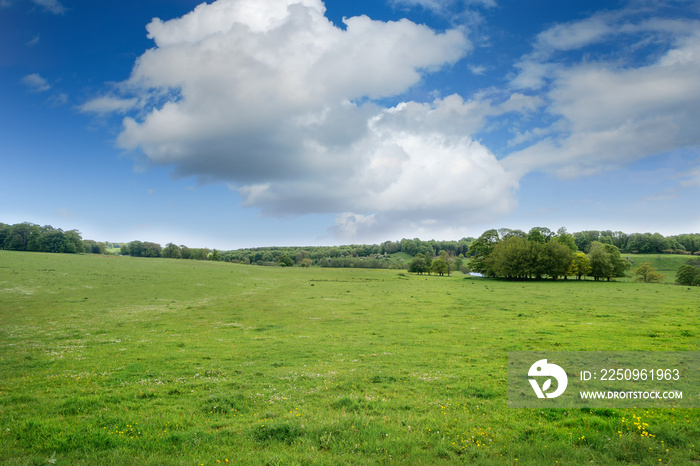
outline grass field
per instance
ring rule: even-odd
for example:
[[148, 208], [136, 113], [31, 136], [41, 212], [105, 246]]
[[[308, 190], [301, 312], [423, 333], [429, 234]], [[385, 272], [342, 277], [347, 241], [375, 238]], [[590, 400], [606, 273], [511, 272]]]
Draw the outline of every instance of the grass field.
[[212, 262], [0, 251], [0, 462], [7, 464], [309, 464], [552, 464], [694, 464], [700, 462], [700, 415], [696, 409], [533, 410], [507, 408], [507, 354], [517, 350], [591, 351], [596, 350], [700, 350], [700, 287], [622, 282], [510, 282], [476, 278], [416, 276], [390, 270], [255, 267]]

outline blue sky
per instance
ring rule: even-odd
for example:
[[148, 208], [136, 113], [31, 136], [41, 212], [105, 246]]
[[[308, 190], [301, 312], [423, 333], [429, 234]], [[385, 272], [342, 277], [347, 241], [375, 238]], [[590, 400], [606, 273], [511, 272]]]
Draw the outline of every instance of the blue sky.
[[228, 249], [253, 246], [370, 243], [403, 238], [452, 239], [478, 235], [490, 228], [604, 229], [671, 234], [700, 231], [700, 5], [694, 1], [655, 1], [375, 0], [371, 1], [271, 0], [220, 0], [206, 4], [183, 0], [84, 2], [65, 0], [0, 0], [0, 167], [1, 223], [28, 222], [80, 230], [85, 238], [114, 242], [140, 240]]

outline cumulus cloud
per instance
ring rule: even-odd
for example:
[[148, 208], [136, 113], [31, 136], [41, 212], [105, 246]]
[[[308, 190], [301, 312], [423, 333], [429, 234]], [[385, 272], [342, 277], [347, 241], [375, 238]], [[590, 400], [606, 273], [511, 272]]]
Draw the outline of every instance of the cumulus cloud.
[[457, 62], [472, 49], [464, 30], [457, 28], [440, 33], [407, 20], [384, 22], [361, 16], [344, 19], [344, 29], [327, 20], [321, 0], [222, 0], [200, 6], [183, 17], [169, 21], [153, 20], [146, 29], [156, 45], [137, 60], [129, 80], [118, 87], [131, 90], [132, 95], [99, 97], [82, 105], [83, 112], [124, 112], [138, 109], [138, 115], [125, 117], [118, 142], [121, 147], [143, 153], [152, 164], [174, 167], [176, 176], [196, 176], [202, 181], [223, 181], [243, 197], [243, 204], [271, 215], [338, 213], [337, 223], [330, 228], [340, 237], [390, 229], [397, 225], [437, 225], [492, 216], [513, 209], [517, 180], [506, 172], [493, 154], [469, 136], [483, 127], [488, 116], [510, 112], [526, 112], [539, 105], [539, 99], [520, 95], [499, 103], [482, 97], [467, 101], [456, 94], [427, 103], [405, 102], [389, 109], [378, 104], [383, 98], [398, 96], [421, 82], [424, 75]]
[[[470, 96], [440, 95], [431, 102], [403, 101], [400, 97], [423, 83], [426, 75], [449, 67], [467, 56], [473, 47], [463, 26], [439, 32], [407, 20], [384, 22], [362, 16], [346, 18], [337, 26], [326, 18], [322, 0], [220, 0], [201, 4], [186, 16], [168, 21], [154, 19], [146, 28], [155, 46], [137, 59], [129, 79], [80, 107], [83, 112], [125, 114], [117, 145], [144, 155], [150, 164], [172, 167], [176, 177], [196, 177], [202, 182], [224, 182], [241, 196], [243, 205], [270, 215], [333, 213], [338, 216], [330, 229], [337, 237], [383, 240], [398, 231], [458, 236], [459, 225], [489, 222], [517, 207], [516, 193], [521, 177], [534, 171], [553, 172], [563, 177], [575, 177], [614, 169], [644, 157], [700, 144], [695, 126], [700, 116], [700, 23], [649, 14], [654, 5], [597, 13], [581, 20], [553, 26], [533, 38], [531, 51], [519, 59], [506, 87], [480, 90]], [[436, 0], [394, 0], [394, 6], [425, 8], [437, 13], [495, 6], [494, 1]], [[476, 136], [497, 127], [514, 136], [502, 145], [512, 153], [500, 159]], [[48, 90], [48, 83], [37, 74], [25, 82], [30, 88]], [[466, 65], [476, 75], [491, 70], [476, 63]], [[693, 171], [682, 183], [693, 185], [697, 177]]]
[[130, 83], [148, 93], [157, 93], [166, 88], [176, 90], [177, 97], [152, 110], [140, 121], [128, 118], [118, 142], [126, 148], [141, 149], [155, 164], [176, 164], [178, 173], [245, 182], [300, 176], [329, 163], [319, 159], [318, 150], [330, 150], [334, 144], [344, 146], [364, 135], [371, 106], [355, 106], [351, 101], [368, 97], [373, 99], [395, 95], [420, 81], [423, 72], [454, 62], [463, 56], [470, 45], [463, 34], [455, 30], [440, 34], [408, 21], [386, 23], [373, 21], [365, 16], [345, 19], [346, 30], [337, 28], [325, 18], [323, 3], [311, 0], [301, 3], [284, 0], [219, 1], [211, 5], [202, 5], [183, 18], [166, 22], [155, 20], [148, 27], [149, 35], [159, 46], [145, 53], [136, 64]]
[[[430, 115], [428, 111], [416, 118], [416, 112], [424, 109], [402, 104], [395, 108], [385, 110], [371, 121], [366, 136], [339, 153], [340, 158], [349, 161], [344, 170], [324, 170], [312, 177], [244, 187], [240, 191], [247, 199], [247, 203], [270, 211], [306, 213], [306, 209], [329, 212], [350, 211], [357, 213], [393, 212], [411, 218], [429, 218], [440, 220], [465, 212], [486, 209], [494, 213], [505, 213], [513, 205], [512, 192], [518, 181], [506, 173], [492, 153], [479, 143], [448, 128], [443, 131], [433, 130], [430, 123], [448, 120], [448, 115]], [[429, 122], [421, 130], [421, 120]], [[419, 120], [408, 124], [406, 120], [415, 118]], [[431, 111], [442, 111], [439, 106]]]

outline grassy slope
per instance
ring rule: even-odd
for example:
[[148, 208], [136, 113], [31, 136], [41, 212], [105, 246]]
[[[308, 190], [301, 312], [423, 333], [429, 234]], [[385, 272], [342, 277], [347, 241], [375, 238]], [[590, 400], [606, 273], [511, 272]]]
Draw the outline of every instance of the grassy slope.
[[[676, 274], [680, 266], [686, 264], [689, 259], [698, 260], [700, 256], [688, 255], [656, 254], [625, 254], [624, 257], [629, 258], [633, 265], [632, 269], [643, 263], [648, 262], [659, 272], [664, 275], [664, 283], [674, 283], [676, 278]], [[631, 276], [629, 280], [634, 280]]]
[[[415, 465], [448, 462], [526, 464], [570, 464], [590, 463], [681, 464], [700, 460], [700, 429], [696, 410], [620, 410], [589, 413], [577, 410], [514, 410], [506, 407], [507, 351], [522, 350], [698, 350], [700, 288], [615, 282], [510, 282], [450, 277], [405, 276], [402, 272], [383, 270], [268, 268], [219, 263], [121, 257], [57, 255], [0, 251], [0, 463], [40, 464], [54, 458], [56, 464], [215, 464], [219, 462], [359, 464], [405, 461]], [[645, 437], [633, 424], [639, 417], [653, 436]]]

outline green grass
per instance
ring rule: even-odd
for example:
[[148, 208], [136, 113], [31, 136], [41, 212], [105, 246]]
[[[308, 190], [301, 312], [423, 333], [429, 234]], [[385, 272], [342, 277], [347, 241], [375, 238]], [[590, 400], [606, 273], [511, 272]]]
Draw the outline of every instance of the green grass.
[[578, 281], [512, 282], [473, 278], [413, 276], [394, 270], [253, 267], [212, 262], [85, 255], [0, 252], [0, 462], [6, 464], [227, 464], [369, 464], [401, 462], [411, 464], [690, 464], [700, 461], [700, 427], [697, 410], [553, 410], [511, 409], [506, 406], [507, 352], [517, 350], [699, 350], [700, 289], [663, 284]]
[[[680, 266], [686, 264], [688, 260], [700, 260], [700, 256], [690, 255], [660, 254], [624, 254], [623, 257], [628, 258], [632, 263], [632, 269], [644, 263], [650, 263], [660, 273], [664, 275], [663, 283], [675, 284], [676, 274]], [[626, 280], [633, 281], [634, 277], [630, 275]]]
[[390, 254], [391, 260], [398, 263], [400, 262], [406, 265], [414, 258], [410, 254], [403, 252], [396, 252], [398, 253], [394, 253]]

